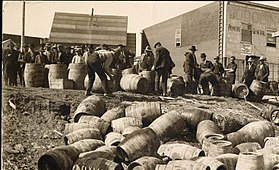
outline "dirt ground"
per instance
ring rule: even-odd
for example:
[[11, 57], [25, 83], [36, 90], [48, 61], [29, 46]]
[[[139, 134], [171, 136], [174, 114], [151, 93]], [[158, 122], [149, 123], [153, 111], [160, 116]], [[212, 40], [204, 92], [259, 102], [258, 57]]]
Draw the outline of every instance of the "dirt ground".
[[[42, 88], [5, 87], [4, 87], [2, 88], [2, 94], [2, 168], [6, 170], [11, 169], [37, 169], [37, 163], [40, 156], [50, 149], [59, 146], [64, 145], [61, 133], [63, 134], [65, 124], [72, 121], [73, 114], [79, 103], [85, 98], [84, 91], [76, 90], [57, 90]], [[197, 95], [187, 95], [184, 97], [180, 97], [173, 99], [163, 99], [157, 96], [134, 94], [123, 92], [116, 92], [114, 97], [102, 97], [106, 102], [107, 110], [117, 106], [121, 103], [130, 104], [135, 102], [148, 101], [161, 101], [163, 113], [175, 110], [181, 113], [183, 110], [191, 108], [199, 108], [204, 109], [213, 113], [213, 118], [215, 122], [225, 134], [237, 130], [248, 123], [257, 120], [264, 120], [260, 116], [260, 112], [256, 109], [242, 100], [233, 98], [205, 96]], [[179, 136], [179, 140], [190, 142], [198, 146], [194, 138], [194, 134], [186, 133]], [[9, 103], [13, 103], [17, 108], [12, 108]], [[275, 126], [276, 130], [276, 136], [278, 136], [278, 126]]]

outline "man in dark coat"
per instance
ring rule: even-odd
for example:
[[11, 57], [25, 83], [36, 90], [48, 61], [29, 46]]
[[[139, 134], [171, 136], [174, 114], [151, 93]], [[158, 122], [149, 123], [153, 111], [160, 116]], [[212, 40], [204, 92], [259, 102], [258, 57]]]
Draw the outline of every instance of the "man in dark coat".
[[17, 60], [19, 55], [19, 52], [14, 49], [15, 45], [12, 43], [11, 43], [8, 45], [9, 49], [4, 50], [4, 54], [2, 59], [3, 61], [3, 68], [4, 84], [6, 85], [13, 86], [17, 86], [17, 72], [18, 64]]
[[265, 63], [266, 58], [263, 56], [261, 56], [259, 60], [260, 62], [258, 66], [256, 67], [255, 76], [257, 80], [262, 81], [266, 83], [268, 83], [269, 70], [269, 66]]
[[214, 66], [212, 71], [213, 71], [214, 74], [220, 79], [225, 71], [224, 70], [223, 66], [220, 62], [220, 58], [221, 57], [217, 56], [213, 59], [215, 59], [215, 63], [212, 65]]
[[153, 65], [154, 61], [154, 56], [153, 54], [150, 46], [147, 46], [145, 49], [144, 53], [142, 54], [140, 58], [139, 65], [140, 66], [139, 69], [141, 71], [150, 71]]
[[41, 64], [45, 64], [49, 63], [46, 55], [44, 55], [44, 49], [41, 47], [39, 50], [39, 54], [37, 54], [35, 59], [35, 63]]
[[19, 75], [21, 87], [22, 86], [24, 87], [25, 86], [24, 77], [24, 72], [26, 61], [26, 56], [28, 52], [28, 47], [29, 46], [25, 45], [24, 44], [22, 52], [19, 55], [18, 61], [19, 63], [18, 75]]
[[252, 82], [255, 78], [255, 74], [256, 66], [255, 67], [254, 62], [252, 58], [251, 57], [248, 59], [248, 63], [246, 67], [242, 78], [242, 82], [248, 86], [249, 88], [250, 86], [252, 83]]
[[166, 96], [167, 94], [167, 81], [169, 74], [170, 76], [171, 71], [175, 65], [172, 60], [170, 54], [170, 53], [167, 49], [162, 46], [160, 42], [156, 42], [154, 46], [155, 50], [156, 48], [155, 56], [154, 65], [153, 63], [152, 71], [156, 70], [157, 74], [155, 78], [155, 91], [156, 93], [160, 93], [160, 79], [162, 76], [162, 86], [163, 96]]
[[229, 82], [230, 84], [234, 84], [235, 83], [236, 75], [237, 64], [235, 62], [235, 56], [231, 56], [230, 62], [225, 70], [226, 72], [226, 77], [229, 77]]
[[57, 61], [58, 59], [57, 63], [66, 64], [68, 63], [68, 57], [64, 50], [64, 46], [60, 44], [58, 44], [57, 47]]
[[186, 89], [185, 93], [193, 93], [193, 87], [192, 89], [193, 83], [193, 78], [194, 74], [195, 66], [194, 56], [189, 52], [187, 52], [183, 55], [185, 56], [185, 60], [183, 66], [185, 74], [185, 78], [184, 76], [185, 82], [185, 87], [186, 85], [185, 89]]

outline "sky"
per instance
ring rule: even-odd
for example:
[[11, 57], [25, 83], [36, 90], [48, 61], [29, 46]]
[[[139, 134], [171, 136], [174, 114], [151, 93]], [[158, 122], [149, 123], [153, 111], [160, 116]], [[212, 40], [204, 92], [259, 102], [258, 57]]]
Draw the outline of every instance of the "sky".
[[[94, 9], [94, 14], [103, 15], [115, 15], [128, 16], [128, 33], [137, 33], [137, 38], [140, 34], [140, 31], [148, 27], [158, 23], [182, 14], [208, 4], [214, 1], [141, 1], [26, 1], [25, 24], [25, 35], [30, 36], [34, 36], [44, 38], [49, 38], [51, 27], [55, 12], [65, 12], [86, 14], [90, 15], [93, 7]], [[3, 1], [2, 16], [2, 29], [3, 33], [8, 33], [20, 35], [22, 30], [22, 11], [23, 1]], [[279, 1], [252, 1], [259, 3], [279, 7]]]

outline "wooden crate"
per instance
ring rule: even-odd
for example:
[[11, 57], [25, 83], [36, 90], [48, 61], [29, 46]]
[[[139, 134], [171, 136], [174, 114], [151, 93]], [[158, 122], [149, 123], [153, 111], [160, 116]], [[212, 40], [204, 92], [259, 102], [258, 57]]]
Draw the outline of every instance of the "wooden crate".
[[52, 79], [50, 83], [49, 81], [49, 88], [52, 89], [73, 89], [74, 85], [74, 84], [73, 80], [69, 79]]

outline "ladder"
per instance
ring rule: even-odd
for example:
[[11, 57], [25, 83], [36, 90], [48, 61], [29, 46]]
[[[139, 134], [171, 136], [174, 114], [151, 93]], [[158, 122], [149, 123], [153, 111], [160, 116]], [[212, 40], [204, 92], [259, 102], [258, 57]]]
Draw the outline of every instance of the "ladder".
[[222, 60], [222, 64], [223, 62], [223, 49], [224, 33], [224, 1], [219, 1], [219, 6], [218, 21], [219, 21], [218, 24], [218, 54], [217, 54]]

